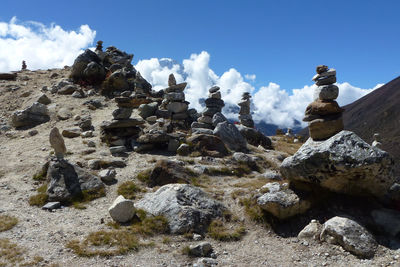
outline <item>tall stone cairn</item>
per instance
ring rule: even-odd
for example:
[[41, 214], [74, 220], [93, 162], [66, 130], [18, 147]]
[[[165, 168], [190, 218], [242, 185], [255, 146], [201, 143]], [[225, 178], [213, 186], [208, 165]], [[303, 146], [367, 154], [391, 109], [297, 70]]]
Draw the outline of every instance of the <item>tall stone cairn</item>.
[[171, 114], [171, 119], [176, 120], [185, 120], [189, 116], [188, 112], [188, 108], [189, 102], [185, 101], [185, 97], [184, 90], [187, 84], [186, 82], [177, 84], [174, 75], [170, 73], [168, 81], [168, 88], [164, 89], [165, 93], [164, 98], [160, 106], [160, 110], [168, 110]]
[[26, 70], [27, 68], [26, 62], [24, 59], [22, 62], [21, 70]]
[[240, 106], [239, 117], [240, 123], [244, 126], [252, 128], [254, 127], [254, 123], [250, 110], [250, 100], [251, 96], [250, 93], [246, 92], [242, 94], [242, 98], [240, 102], [237, 104]]
[[49, 137], [49, 141], [52, 147], [57, 158], [64, 158], [64, 156], [66, 153], [66, 148], [64, 140], [59, 131], [57, 127], [54, 127], [50, 132]]
[[208, 97], [205, 101], [206, 107], [203, 111], [201, 117], [198, 118], [197, 122], [193, 122], [191, 126], [193, 130], [193, 128], [195, 128], [214, 129], [213, 120], [213, 116], [217, 113], [221, 112], [223, 107], [225, 106], [224, 102], [221, 98], [221, 94], [220, 89], [218, 86], [213, 86], [213, 87], [209, 89], [209, 93]]
[[344, 126], [343, 125], [342, 114], [344, 110], [338, 104], [335, 100], [337, 99], [339, 92], [339, 88], [334, 84], [336, 81], [336, 69], [329, 69], [328, 66], [323, 65], [319, 65], [316, 69], [317, 74], [312, 79], [318, 87], [314, 90], [314, 101], [307, 106], [303, 120], [309, 123], [309, 129], [310, 137], [314, 140], [325, 140], [343, 130]]

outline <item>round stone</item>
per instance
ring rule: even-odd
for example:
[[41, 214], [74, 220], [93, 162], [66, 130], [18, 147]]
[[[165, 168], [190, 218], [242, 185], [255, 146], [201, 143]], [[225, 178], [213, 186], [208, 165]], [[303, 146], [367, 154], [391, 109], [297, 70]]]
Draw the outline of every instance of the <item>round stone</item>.
[[335, 85], [331, 85], [333, 84], [329, 85], [319, 86], [315, 89], [314, 94], [314, 100], [319, 100], [317, 99], [324, 100], [335, 100], [338, 96], [339, 92], [339, 88]]
[[335, 120], [330, 120], [318, 119], [314, 120], [309, 123], [309, 129], [310, 137], [314, 140], [318, 141], [319, 140], [324, 140], [329, 138], [344, 129], [342, 117], [341, 117]]

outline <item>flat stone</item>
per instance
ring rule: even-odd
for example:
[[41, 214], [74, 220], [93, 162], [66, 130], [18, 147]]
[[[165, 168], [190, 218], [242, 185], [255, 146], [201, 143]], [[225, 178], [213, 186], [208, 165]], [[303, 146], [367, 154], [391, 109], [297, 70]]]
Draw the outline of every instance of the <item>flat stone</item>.
[[72, 111], [71, 113], [70, 109], [66, 108], [60, 108], [57, 113], [57, 118], [61, 120], [66, 120], [72, 117]]
[[110, 149], [110, 153], [113, 154], [123, 153], [127, 151], [127, 148], [124, 146], [116, 146], [108, 148]]
[[184, 101], [185, 99], [185, 94], [182, 92], [172, 92], [170, 93], [166, 93], [165, 95], [165, 99], [166, 99], [173, 102], [174, 101], [179, 101], [177, 102]]
[[305, 115], [322, 115], [320, 116], [329, 115], [333, 115], [340, 114], [345, 111], [340, 107], [336, 101], [326, 101], [316, 100], [308, 105], [305, 112]]
[[171, 118], [172, 114], [172, 112], [168, 110], [166, 110], [158, 109], [157, 111], [156, 109], [155, 115], [160, 118], [164, 118], [166, 119]]
[[78, 128], [72, 128], [68, 129], [64, 129], [62, 132], [62, 136], [64, 137], [71, 138], [79, 137], [81, 134], [81, 130]]
[[63, 95], [72, 95], [77, 89], [78, 88], [74, 85], [67, 85], [63, 87], [58, 90], [57, 93]]
[[340, 116], [338, 119], [334, 120], [320, 119], [316, 119], [310, 122], [309, 125], [309, 130], [310, 136], [313, 140], [317, 141], [321, 140], [325, 140], [338, 133], [344, 129], [342, 117]]
[[339, 88], [335, 85], [332, 84], [328, 85], [318, 86], [314, 91], [314, 100], [320, 99], [321, 100], [330, 101], [334, 100], [338, 97], [339, 93]]
[[187, 111], [183, 111], [185, 112], [175, 113], [173, 114], [172, 117], [173, 120], [184, 120], [189, 117], [189, 115]]
[[129, 118], [131, 119], [121, 120], [117, 120], [107, 121], [102, 123], [101, 126], [102, 129], [124, 128], [125, 128], [143, 125], [145, 122], [146, 121], [141, 118]]
[[188, 104], [184, 102], [169, 102], [167, 106], [167, 110], [171, 111], [173, 113], [180, 113], [188, 110]]
[[222, 108], [223, 107], [207, 107], [207, 109], [206, 107], [202, 113], [205, 116], [209, 116], [211, 117], [218, 112], [221, 112]]
[[311, 79], [314, 81], [315, 81], [322, 77], [332, 76], [336, 76], [336, 70], [334, 69], [330, 69], [327, 71], [323, 72], [319, 74], [317, 74]]
[[193, 134], [204, 134], [213, 135], [213, 131], [212, 129], [200, 128], [191, 128], [192, 135]]
[[336, 83], [336, 76], [326, 76], [328, 77], [323, 77], [318, 79], [317, 81], [316, 79], [316, 84], [317, 86], [328, 85], [335, 83]]
[[212, 124], [209, 124], [197, 122], [193, 122], [191, 125], [192, 130], [194, 128], [199, 128], [212, 129], [214, 128]]
[[214, 93], [220, 90], [220, 87], [216, 86], [214, 86], [209, 89], [209, 93]]
[[47, 203], [43, 206], [42, 207], [43, 210], [50, 210], [57, 209], [61, 208], [61, 203], [59, 202], [49, 202]]
[[110, 215], [114, 221], [121, 223], [123, 223], [127, 222], [131, 220], [135, 214], [135, 210], [134, 203], [132, 200], [126, 199], [121, 195], [119, 195], [114, 201], [112, 205], [110, 206], [108, 210]]

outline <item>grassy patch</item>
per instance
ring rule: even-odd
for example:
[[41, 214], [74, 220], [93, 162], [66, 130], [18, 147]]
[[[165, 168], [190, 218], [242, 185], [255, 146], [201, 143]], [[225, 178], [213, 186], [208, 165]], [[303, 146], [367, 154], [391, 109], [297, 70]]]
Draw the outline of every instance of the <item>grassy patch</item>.
[[228, 228], [222, 220], [217, 219], [213, 221], [212, 221], [208, 229], [208, 233], [211, 238], [221, 241], [237, 241], [241, 239], [244, 235], [246, 232], [245, 227], [242, 225], [236, 227], [232, 229], [228, 229]]
[[88, 235], [83, 241], [73, 240], [67, 243], [66, 247], [72, 249], [74, 253], [78, 255], [83, 257], [102, 256], [112, 256], [125, 254], [130, 251], [134, 251], [139, 250], [140, 244], [135, 235], [126, 231], [114, 230], [109, 231], [101, 230], [102, 231], [93, 232]]
[[47, 190], [47, 184], [45, 184], [37, 188], [37, 194], [30, 197], [29, 200], [29, 205], [33, 206], [37, 206], [40, 207], [46, 204], [48, 200], [48, 196], [46, 192]]
[[91, 201], [98, 198], [103, 197], [106, 195], [104, 187], [99, 189], [91, 190], [84, 190], [79, 194], [73, 198], [72, 199], [68, 204], [72, 204], [73, 207], [77, 209], [86, 209], [85, 204], [86, 204]]
[[295, 143], [293, 143], [293, 138], [277, 137], [279, 138], [275, 138], [275, 141], [273, 145], [275, 149], [275, 150], [284, 152], [290, 154], [288, 155], [292, 155], [297, 152], [297, 150], [301, 147], [302, 143], [301, 142]]
[[24, 259], [24, 250], [19, 247], [15, 244], [11, 242], [7, 239], [2, 238], [1, 240], [0, 238], [0, 266], [14, 266], [23, 261]]
[[125, 197], [123, 198], [130, 199], [135, 199], [136, 195], [136, 193], [144, 191], [139, 187], [132, 181], [128, 181], [119, 185], [118, 189], [117, 190], [118, 195], [121, 195]]
[[266, 222], [265, 217], [265, 215], [262, 209], [258, 205], [256, 200], [250, 197], [251, 198], [242, 198], [239, 200], [239, 204], [243, 206], [245, 208], [245, 212], [252, 220], [260, 223], [264, 223]]
[[18, 219], [12, 216], [4, 215], [0, 215], [0, 232], [6, 231], [11, 229], [18, 223]]
[[184, 255], [190, 256], [190, 257], [192, 256], [190, 247], [189, 246], [185, 246], [181, 249], [181, 253]]
[[268, 181], [264, 178], [255, 178], [248, 181], [242, 182], [237, 183], [233, 185], [234, 187], [245, 188], [252, 190], [258, 189], [265, 185]]
[[138, 173], [137, 175], [137, 179], [142, 182], [146, 184], [148, 184], [150, 181], [150, 176], [151, 170], [149, 169]]
[[161, 216], [146, 216], [145, 211], [138, 210], [136, 216], [131, 225], [123, 226], [114, 222], [106, 224], [114, 229], [110, 230], [102, 230], [90, 233], [83, 241], [73, 240], [67, 243], [66, 247], [72, 249], [75, 254], [82, 257], [103, 256], [112, 256], [125, 254], [131, 251], [135, 251], [144, 246], [150, 246], [154, 243], [140, 243], [138, 236], [150, 236], [167, 233], [169, 229], [168, 223], [165, 217]]
[[207, 168], [207, 172], [209, 175], [216, 176], [235, 176], [240, 177], [246, 174], [250, 174], [252, 171], [250, 167], [246, 164], [237, 164], [239, 165], [231, 168], [225, 167], [216, 168], [214, 167]]
[[237, 189], [239, 190], [236, 190], [231, 193], [231, 197], [234, 199], [238, 199], [237, 198], [246, 194], [247, 194], [247, 191], [242, 189]]

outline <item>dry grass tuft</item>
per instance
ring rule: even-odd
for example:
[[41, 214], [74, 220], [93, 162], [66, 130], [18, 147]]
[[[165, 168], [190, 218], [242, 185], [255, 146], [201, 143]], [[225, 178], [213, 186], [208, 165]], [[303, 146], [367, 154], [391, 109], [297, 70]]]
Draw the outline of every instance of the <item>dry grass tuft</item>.
[[47, 184], [45, 184], [37, 188], [37, 194], [30, 197], [29, 200], [29, 205], [33, 206], [37, 206], [40, 207], [46, 204], [48, 199], [48, 196], [46, 192], [47, 190]]
[[12, 216], [4, 215], [0, 215], [0, 232], [6, 231], [11, 229], [18, 223], [18, 219]]
[[117, 190], [118, 195], [121, 195], [125, 197], [123, 198], [130, 199], [135, 199], [136, 195], [136, 193], [141, 192], [143, 192], [143, 190], [132, 181], [127, 181], [121, 184], [120, 184]]
[[278, 136], [273, 139], [273, 145], [275, 149], [275, 150], [284, 152], [290, 154], [288, 155], [292, 155], [297, 152], [297, 150], [301, 147], [302, 143], [301, 142], [295, 143], [293, 142], [293, 138], [288, 138], [285, 136]]
[[151, 169], [146, 169], [148, 170], [145, 170], [137, 174], [137, 179], [142, 182], [146, 184], [148, 184], [150, 180], [150, 177]]
[[26, 252], [15, 244], [11, 242], [7, 239], [2, 238], [1, 240], [0, 238], [0, 266], [14, 266], [23, 261], [24, 259], [23, 253]]
[[266, 223], [265, 213], [264, 212], [259, 206], [257, 203], [257, 201], [251, 197], [247, 198], [242, 198], [239, 200], [239, 204], [243, 206], [245, 209], [245, 214], [249, 216], [251, 220], [261, 223]]
[[75, 196], [70, 202], [74, 208], [79, 209], [86, 209], [85, 203], [86, 204], [91, 201], [98, 198], [103, 197], [106, 195], [105, 189], [103, 188], [99, 188], [101, 189], [91, 190], [86, 190], [82, 191], [79, 195]]
[[222, 220], [217, 219], [213, 221], [212, 221], [208, 229], [208, 233], [211, 238], [221, 241], [237, 241], [241, 239], [244, 235], [246, 232], [245, 227], [242, 225], [236, 227], [232, 229], [228, 229], [228, 228]]

